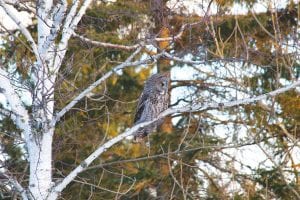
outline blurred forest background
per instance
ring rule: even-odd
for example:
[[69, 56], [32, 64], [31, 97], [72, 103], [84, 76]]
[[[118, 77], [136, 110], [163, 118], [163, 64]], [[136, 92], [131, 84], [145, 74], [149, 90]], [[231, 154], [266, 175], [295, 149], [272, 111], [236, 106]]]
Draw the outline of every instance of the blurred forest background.
[[[73, 110], [65, 115], [58, 125], [55, 132], [53, 159], [54, 166], [53, 171], [56, 181], [60, 180], [101, 144], [126, 130], [133, 125], [133, 118], [138, 98], [148, 77], [155, 72], [171, 71], [171, 83], [170, 90], [172, 107], [188, 105], [193, 103], [224, 102], [260, 95], [288, 85], [297, 80], [300, 74], [299, 47], [299, 27], [300, 9], [297, 1], [288, 1], [282, 6], [278, 6], [280, 1], [237, 0], [193, 1], [197, 7], [192, 11], [183, 6], [184, 1], [142, 0], [118, 0], [109, 2], [104, 0], [94, 2], [82, 19], [76, 31], [77, 36], [71, 40], [56, 87], [56, 110], [60, 110], [77, 94], [130, 55], [138, 45], [143, 45], [143, 50], [137, 57], [152, 56], [162, 51], [169, 52], [170, 57], [163, 57], [152, 64], [126, 68], [120, 73], [116, 73], [84, 100], [77, 104]], [[178, 114], [166, 118], [164, 123], [157, 133], [151, 134], [147, 139], [148, 145], [135, 143], [129, 138], [109, 149], [63, 191], [61, 199], [237, 199], [300, 199], [300, 105], [299, 90], [292, 90], [272, 98], [252, 104], [216, 110], [207, 110], [202, 112]], [[0, 135], [1, 153], [9, 156], [3, 164], [17, 177], [21, 184], [27, 185], [27, 164], [22, 155], [22, 143], [19, 132], [10, 120], [2, 117]], [[18, 31], [2, 29], [0, 57], [3, 63], [15, 66], [15, 72], [20, 79], [26, 79], [26, 59], [32, 57], [24, 38]], [[0, 188], [0, 199], [11, 199], [6, 187]], [[108, 47], [96, 42], [124, 45], [133, 48]], [[239, 6], [247, 11], [243, 13], [232, 12], [232, 8]], [[37, 32], [34, 22], [29, 28], [33, 35]], [[264, 8], [265, 12], [259, 12], [255, 9], [258, 5]], [[154, 40], [172, 37], [172, 40]]]

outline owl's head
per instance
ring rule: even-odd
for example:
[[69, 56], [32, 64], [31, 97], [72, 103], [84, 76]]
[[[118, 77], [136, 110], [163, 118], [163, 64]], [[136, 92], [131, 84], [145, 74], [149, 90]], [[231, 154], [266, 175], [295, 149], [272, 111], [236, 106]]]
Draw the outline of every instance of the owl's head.
[[153, 92], [157, 94], [158, 93], [162, 95], [166, 94], [168, 91], [169, 84], [170, 80], [170, 73], [168, 72], [164, 73], [161, 73], [152, 75], [147, 81], [146, 85], [148, 85], [148, 87], [151, 87], [152, 91]]

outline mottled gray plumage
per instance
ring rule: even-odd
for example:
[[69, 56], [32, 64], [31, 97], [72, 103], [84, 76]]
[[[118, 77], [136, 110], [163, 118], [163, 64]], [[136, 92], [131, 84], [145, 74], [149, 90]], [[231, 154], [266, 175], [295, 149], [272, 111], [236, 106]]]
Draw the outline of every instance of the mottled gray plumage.
[[[141, 123], [146, 121], [150, 121], [157, 117], [160, 113], [168, 108], [169, 102], [169, 97], [168, 90], [170, 79], [170, 73], [162, 73], [160, 74], [155, 74], [150, 77], [146, 82], [143, 91], [141, 95], [137, 106], [136, 113], [134, 121], [135, 124]], [[150, 133], [155, 131], [159, 125], [164, 121], [162, 119], [150, 125], [140, 129], [138, 131], [135, 135], [135, 140], [140, 140], [146, 136]]]

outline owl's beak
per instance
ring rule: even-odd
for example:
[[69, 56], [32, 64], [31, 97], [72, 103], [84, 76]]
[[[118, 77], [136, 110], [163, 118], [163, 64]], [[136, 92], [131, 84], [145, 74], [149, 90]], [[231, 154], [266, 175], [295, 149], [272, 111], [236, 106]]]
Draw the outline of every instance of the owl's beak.
[[165, 94], [165, 91], [161, 91], [160, 94], [163, 95]]

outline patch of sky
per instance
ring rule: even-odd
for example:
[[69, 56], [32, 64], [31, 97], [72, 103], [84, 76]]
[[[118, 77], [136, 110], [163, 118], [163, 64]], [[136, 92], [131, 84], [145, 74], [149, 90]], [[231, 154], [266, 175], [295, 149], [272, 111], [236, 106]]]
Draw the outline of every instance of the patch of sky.
[[[196, 78], [195, 74], [197, 74], [197, 71], [187, 65], [182, 66], [184, 67], [178, 67], [176, 66], [171, 69], [171, 80], [177, 80], [175, 81], [186, 80], [195, 80]], [[179, 100], [180, 99], [184, 99], [188, 101], [192, 101], [192, 97], [195, 92], [195, 88], [193, 87], [177, 87], [173, 89], [172, 88], [171, 100], [171, 104], [173, 104]], [[179, 105], [178, 103], [179, 108], [181, 106], [187, 105], [187, 103], [183, 101], [181, 101]]]
[[[149, 35], [149, 28], [156, 26], [154, 24], [149, 17], [150, 16], [144, 15], [139, 15], [138, 19], [141, 20], [135, 23], [139, 23], [144, 25], [143, 26], [139, 31], [138, 36], [137, 34], [137, 39], [144, 39], [148, 37]], [[133, 24], [125, 25], [120, 25], [118, 29], [117, 28], [118, 38], [120, 39], [124, 39], [129, 35], [132, 30], [136, 25], [134, 22]]]
[[261, 168], [266, 169], [270, 169], [274, 167], [274, 163], [269, 159], [269, 155], [266, 155], [267, 152], [265, 150], [267, 147], [263, 146], [263, 143], [259, 143], [259, 144], [264, 150], [264, 151], [256, 145], [248, 145], [240, 147], [232, 148], [228, 148], [224, 149], [220, 152], [219, 153], [219, 157], [222, 157], [222, 161], [226, 163], [226, 160], [231, 163], [231, 160], [235, 160], [235, 161], [232, 167], [232, 174], [234, 177], [234, 172], [237, 171], [241, 171], [246, 174], [251, 175], [256, 174], [255, 171], [256, 170]]
[[[222, 124], [222, 122], [215, 122], [221, 124], [216, 124], [211, 126], [210, 128], [211, 130], [211, 134], [218, 137], [219, 138], [221, 138], [227, 142], [225, 143], [233, 143], [233, 141], [236, 141], [234, 131], [235, 133], [236, 128], [233, 123]], [[244, 133], [240, 132], [241, 135], [238, 137], [242, 138], [243, 135], [247, 135]], [[229, 120], [224, 118], [224, 122], [228, 121]], [[242, 130], [241, 128], [240, 130]]]
[[[285, 8], [288, 3], [290, 3], [290, 0], [273, 0], [269, 1], [263, 0], [259, 0], [253, 4], [250, 8], [245, 4], [244, 3], [234, 2], [232, 6], [228, 7], [227, 11], [226, 9], [226, 14], [240, 15], [244, 15], [248, 13], [248, 12], [252, 10], [256, 13], [259, 13], [266, 12], [271, 9], [281, 9]], [[204, 16], [207, 10], [210, 0], [198, 1], [200, 0], [172, 0], [168, 1], [167, 6], [178, 13], [189, 14], [196, 14], [200, 16]], [[214, 2], [211, 4], [210, 11], [209, 15], [214, 15], [218, 14], [219, 10], [219, 6]], [[298, 3], [300, 1], [298, 0], [294, 0], [294, 3]]]
[[289, 34], [285, 39], [281, 46], [282, 46], [282, 48], [285, 52], [283, 53], [289, 54], [296, 53], [298, 52], [300, 47], [298, 42], [295, 41], [300, 41], [298, 40], [300, 39], [296, 38], [295, 37], [296, 32], [295, 34]]
[[5, 44], [8, 42], [6, 40], [1, 37], [4, 37], [0, 35], [0, 49], [5, 49]]
[[[257, 175], [255, 170], [260, 169], [271, 169], [275, 167], [273, 161], [275, 161], [275, 165], [280, 165], [280, 163], [285, 161], [279, 156], [273, 155], [274, 152], [268, 151], [268, 147], [263, 143], [258, 144], [242, 146], [242, 147], [237, 146], [234, 148], [226, 148], [222, 150], [212, 157], [216, 157], [222, 158], [219, 162], [218, 167], [210, 165], [209, 163], [200, 160], [196, 160], [196, 162], [199, 167], [198, 176], [200, 177], [206, 177], [205, 172], [214, 175], [219, 178], [215, 180], [222, 186], [226, 185], [231, 184], [228, 192], [238, 191], [242, 189], [238, 182], [235, 181], [235, 171], [241, 171], [246, 174], [251, 175]], [[290, 152], [293, 157], [293, 160], [300, 160], [300, 151], [299, 147], [295, 147], [293, 144], [294, 148]], [[287, 178], [291, 180], [295, 178], [291, 172], [292, 168], [288, 169], [290, 170], [286, 170], [285, 175]], [[270, 138], [268, 140], [270, 145], [276, 144], [276, 139]], [[205, 178], [203, 179], [204, 183], [203, 186], [207, 188], [209, 184]], [[228, 163], [232, 163], [232, 159], [235, 161], [232, 166], [228, 166]], [[272, 161], [268, 159], [272, 157]], [[288, 166], [292, 166], [291, 162]]]
[[293, 161], [300, 161], [300, 148], [298, 144], [298, 146], [293, 144], [290, 144], [291, 148], [290, 148], [289, 152], [291, 155], [293, 159], [289, 159], [287, 166], [296, 167], [295, 165], [299, 165], [300, 164], [299, 162], [297, 163], [293, 163]]
[[[195, 161], [201, 170], [198, 171], [198, 174], [204, 177], [206, 177], [202, 180], [205, 181], [204, 186], [208, 187], [210, 183], [208, 181], [207, 174], [211, 174], [210, 178], [212, 178], [220, 187], [224, 186], [224, 188], [230, 184], [232, 184], [235, 186], [231, 188], [231, 191], [226, 191], [230, 193], [231, 193], [239, 191], [241, 188], [240, 184], [236, 181], [234, 179], [233, 175], [235, 171], [234, 167], [232, 166], [228, 166], [228, 165], [225, 160], [230, 161], [229, 158], [225, 159], [224, 154], [221, 154], [216, 157], [222, 157], [222, 161], [220, 161], [219, 165], [211, 165], [211, 164], [204, 161], [199, 160]], [[205, 193], [202, 194], [205, 195]], [[213, 178], [216, 177], [218, 178]]]
[[[141, 71], [144, 67], [145, 68], [149, 67], [149, 64], [142, 64], [136, 67], [135, 68], [135, 72], [137, 72], [137, 73]], [[146, 45], [146, 49], [151, 52], [155, 53], [157, 52], [157, 48], [155, 46], [151, 45]], [[143, 53], [139, 59], [140, 60], [146, 60], [151, 59], [151, 56], [147, 53]], [[156, 73], [157, 73], [157, 70], [155, 70], [151, 72]]]
[[8, 104], [7, 106], [7, 101], [5, 97], [1, 92], [0, 95], [0, 104], [5, 108], [7, 108]]
[[124, 26], [120, 25], [119, 29], [117, 29], [118, 37], [120, 39], [124, 39], [128, 34], [129, 36], [129, 34], [132, 29], [132, 25], [131, 24]]
[[198, 72], [194, 69], [188, 65], [185, 65], [181, 66], [174, 66], [171, 71], [171, 79], [174, 80], [196, 80], [196, 79]]
[[284, 78], [280, 78], [279, 81], [279, 82], [282, 86], [286, 86], [291, 84], [293, 82]]
[[148, 37], [149, 35], [149, 28], [155, 27], [155, 23], [150, 19], [148, 15], [139, 15], [139, 18], [142, 22], [145, 27], [141, 28], [141, 29], [138, 34], [137, 38], [139, 39], [143, 39]]
[[266, 105], [270, 107], [272, 107], [272, 110], [273, 108], [275, 112], [280, 113], [282, 112], [282, 108], [280, 104], [272, 99], [265, 99], [261, 100], [261, 103]]

